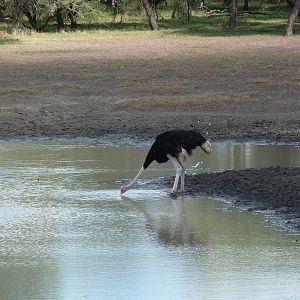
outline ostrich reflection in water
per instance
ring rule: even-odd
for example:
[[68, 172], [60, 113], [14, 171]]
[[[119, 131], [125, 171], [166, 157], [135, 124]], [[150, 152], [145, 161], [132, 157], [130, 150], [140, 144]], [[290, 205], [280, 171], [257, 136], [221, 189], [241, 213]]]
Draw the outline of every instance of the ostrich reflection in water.
[[172, 200], [174, 209], [174, 218], [171, 219], [166, 217], [165, 215], [160, 215], [158, 220], [155, 216], [148, 212], [145, 206], [145, 202], [134, 201], [131, 199], [122, 195], [121, 198], [123, 205], [128, 205], [135, 209], [139, 211], [144, 215], [146, 222], [146, 228], [152, 232], [154, 232], [157, 239], [164, 245], [174, 246], [205, 247], [207, 246], [208, 236], [204, 236], [197, 232], [193, 230], [192, 222], [188, 222], [187, 217], [185, 214], [185, 201], [183, 197]]

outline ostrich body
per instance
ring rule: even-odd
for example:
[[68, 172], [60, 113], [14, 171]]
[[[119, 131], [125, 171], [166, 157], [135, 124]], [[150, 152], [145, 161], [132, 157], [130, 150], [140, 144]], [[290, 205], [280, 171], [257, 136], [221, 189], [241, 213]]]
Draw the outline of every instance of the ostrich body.
[[199, 146], [205, 153], [210, 154], [211, 152], [211, 145], [209, 142], [202, 134], [195, 130], [171, 130], [163, 133], [157, 136], [155, 141], [152, 145], [147, 155], [144, 163], [142, 167], [134, 179], [128, 184], [121, 187], [121, 195], [127, 191], [131, 188], [141, 175], [143, 171], [147, 169], [150, 164], [155, 160], [159, 163], [166, 163], [169, 159], [172, 163], [176, 171], [175, 179], [172, 191], [172, 194], [176, 194], [179, 180], [181, 176], [181, 184], [180, 191], [184, 192], [185, 171], [179, 158], [183, 156], [184, 159], [192, 154], [192, 150]]

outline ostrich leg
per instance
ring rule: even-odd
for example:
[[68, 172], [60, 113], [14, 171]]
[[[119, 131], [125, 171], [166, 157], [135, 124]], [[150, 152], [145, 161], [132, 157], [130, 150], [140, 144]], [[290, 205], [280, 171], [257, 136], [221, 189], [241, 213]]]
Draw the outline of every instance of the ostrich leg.
[[180, 192], [184, 192], [185, 180], [185, 170], [182, 165], [181, 179], [181, 183]]
[[176, 171], [176, 174], [174, 184], [172, 190], [172, 194], [176, 195], [178, 183], [179, 182], [179, 178], [181, 175], [181, 189], [184, 185], [184, 178], [182, 182], [182, 178], [184, 171], [184, 170], [180, 162], [174, 157], [169, 154], [167, 154], [167, 156], [173, 164], [174, 167]]

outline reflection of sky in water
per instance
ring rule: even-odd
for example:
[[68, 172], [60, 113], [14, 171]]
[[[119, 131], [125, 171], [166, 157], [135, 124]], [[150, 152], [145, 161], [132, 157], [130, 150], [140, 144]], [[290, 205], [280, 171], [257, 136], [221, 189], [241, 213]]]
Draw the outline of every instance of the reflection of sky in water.
[[[101, 146], [97, 140], [51, 141], [0, 141], [0, 294], [3, 299], [181, 299], [293, 299], [299, 298], [300, 264], [299, 235], [286, 235], [275, 230], [268, 221], [259, 214], [252, 214], [235, 210], [222, 211], [221, 204], [204, 198], [194, 197], [171, 199], [168, 195], [170, 189], [153, 185], [150, 179], [173, 174], [173, 170], [170, 164], [159, 165], [153, 164], [136, 186], [121, 199], [119, 193], [120, 185], [135, 176], [144, 160], [147, 148], [119, 147], [107, 148], [108, 142]], [[198, 151], [186, 163], [189, 173], [217, 170], [276, 165], [287, 166], [300, 165], [300, 149], [293, 146], [240, 145], [218, 144], [214, 148], [214, 153], [209, 157]], [[199, 168], [191, 167], [201, 160]]]

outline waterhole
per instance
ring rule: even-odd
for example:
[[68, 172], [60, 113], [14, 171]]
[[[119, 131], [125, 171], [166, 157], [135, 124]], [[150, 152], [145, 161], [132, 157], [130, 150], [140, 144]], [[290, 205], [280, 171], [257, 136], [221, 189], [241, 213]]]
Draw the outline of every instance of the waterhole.
[[[231, 299], [300, 299], [300, 234], [287, 234], [277, 230], [262, 214], [245, 212], [234, 209], [223, 211], [223, 203], [203, 197], [181, 197], [174, 199], [169, 197], [170, 190], [151, 183], [151, 179], [170, 175], [174, 172], [171, 164], [151, 165], [145, 176], [124, 198], [120, 199], [119, 190], [121, 183], [134, 177], [141, 166], [147, 152], [147, 147], [117, 146], [98, 140], [20, 140], [16, 141], [0, 141], [0, 299], [7, 299], [149, 299]], [[213, 155], [207, 156], [199, 150], [185, 163], [189, 174], [208, 171], [276, 166], [291, 166], [300, 165], [300, 147], [288, 145], [215, 144]]]

